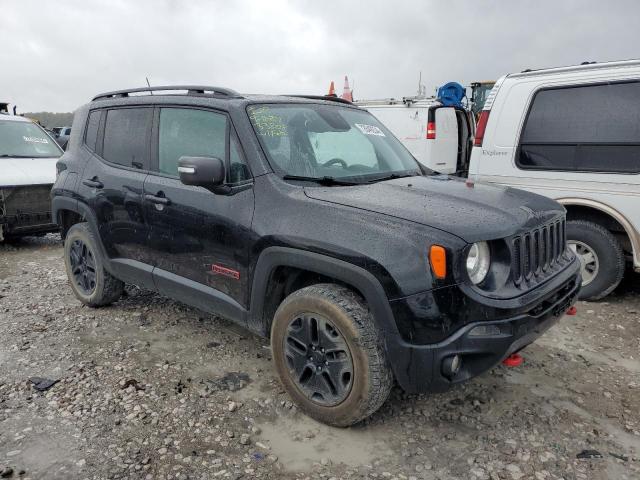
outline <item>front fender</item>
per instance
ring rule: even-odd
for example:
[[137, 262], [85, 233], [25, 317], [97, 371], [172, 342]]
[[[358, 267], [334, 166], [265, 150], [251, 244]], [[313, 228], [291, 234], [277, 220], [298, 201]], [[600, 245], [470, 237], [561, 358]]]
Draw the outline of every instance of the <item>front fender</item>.
[[264, 308], [269, 279], [276, 268], [284, 266], [297, 268], [333, 278], [353, 287], [363, 295], [372, 313], [378, 329], [382, 332], [383, 338], [399, 336], [386, 293], [378, 280], [374, 275], [363, 268], [338, 259], [317, 253], [286, 247], [279, 247], [275, 246], [266, 248], [260, 255], [255, 268], [250, 300], [250, 308], [249, 325], [252, 330], [257, 331], [267, 332], [270, 319], [264, 318]]

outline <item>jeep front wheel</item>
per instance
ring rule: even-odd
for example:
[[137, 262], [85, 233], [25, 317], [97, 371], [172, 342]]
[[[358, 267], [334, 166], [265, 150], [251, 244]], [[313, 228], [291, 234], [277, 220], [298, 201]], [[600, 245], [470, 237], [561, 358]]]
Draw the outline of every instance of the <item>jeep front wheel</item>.
[[363, 300], [353, 290], [334, 284], [317, 284], [294, 292], [283, 301], [276, 312], [271, 332], [271, 344], [275, 366], [284, 388], [301, 409], [312, 418], [327, 424], [343, 427], [354, 424], [374, 413], [387, 399], [394, 379], [389, 367], [378, 331], [374, 324], [372, 316]]

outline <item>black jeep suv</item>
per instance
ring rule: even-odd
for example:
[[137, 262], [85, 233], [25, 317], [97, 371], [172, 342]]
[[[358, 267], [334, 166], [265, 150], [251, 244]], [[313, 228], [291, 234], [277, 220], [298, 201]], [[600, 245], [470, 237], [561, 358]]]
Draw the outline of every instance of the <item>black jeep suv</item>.
[[275, 367], [288, 393], [307, 414], [321, 421], [338, 426], [351, 425], [376, 411], [387, 398], [394, 379], [407, 392], [439, 391], [484, 372], [535, 340], [571, 307], [580, 287], [579, 264], [565, 242], [565, 210], [557, 202], [523, 191], [468, 182], [425, 169], [375, 117], [349, 103], [332, 98], [241, 95], [224, 88], [187, 86], [129, 90], [102, 94], [76, 111], [68, 149], [58, 163], [58, 177], [52, 192], [53, 214], [62, 230], [66, 270], [75, 295], [87, 305], [98, 307], [117, 301], [126, 281], [235, 321], [261, 336], [270, 336]]

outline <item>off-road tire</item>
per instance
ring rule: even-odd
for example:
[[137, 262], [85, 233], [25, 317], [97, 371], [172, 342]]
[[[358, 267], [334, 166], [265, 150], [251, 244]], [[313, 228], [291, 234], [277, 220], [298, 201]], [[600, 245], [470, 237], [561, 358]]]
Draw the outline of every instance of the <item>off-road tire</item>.
[[620, 244], [610, 231], [598, 224], [582, 220], [567, 221], [567, 240], [577, 240], [589, 246], [597, 254], [599, 266], [598, 273], [591, 283], [582, 287], [579, 296], [580, 300], [599, 300], [610, 294], [619, 284], [623, 276], [625, 268], [625, 260], [623, 251]]
[[[351, 289], [335, 284], [317, 284], [294, 292], [285, 299], [276, 311], [271, 331], [271, 347], [276, 370], [285, 389], [301, 410], [314, 419], [333, 426], [346, 427], [355, 424], [369, 416], [379, 409], [387, 399], [393, 384], [393, 375], [389, 366], [381, 339], [373, 318], [363, 299]], [[335, 406], [321, 406], [312, 400], [299, 388], [291, 374], [284, 352], [284, 341], [290, 323], [299, 315], [305, 313], [315, 313], [327, 319], [336, 327], [348, 346], [353, 363], [353, 376], [351, 388], [345, 399]]]
[[[124, 290], [124, 283], [111, 275], [104, 267], [104, 261], [95, 238], [91, 231], [86, 223], [80, 223], [72, 226], [67, 233], [64, 244], [64, 256], [65, 266], [70, 285], [75, 296], [83, 303], [91, 307], [99, 307], [108, 305], [118, 300], [121, 296]], [[76, 283], [72, 271], [70, 252], [71, 246], [75, 240], [80, 240], [91, 250], [95, 264], [95, 287], [90, 294], [85, 294]]]

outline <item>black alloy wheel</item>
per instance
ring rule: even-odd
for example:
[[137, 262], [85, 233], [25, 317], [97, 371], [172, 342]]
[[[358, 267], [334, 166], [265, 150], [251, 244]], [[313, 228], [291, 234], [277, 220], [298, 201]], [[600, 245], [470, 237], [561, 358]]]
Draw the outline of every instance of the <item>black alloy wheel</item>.
[[71, 267], [71, 271], [75, 283], [84, 295], [91, 295], [96, 287], [96, 263], [92, 252], [85, 242], [79, 239], [75, 239], [72, 244], [69, 251], [69, 258]]
[[290, 373], [295, 383], [312, 402], [322, 406], [329, 407], [337, 405], [344, 401], [350, 393], [353, 382], [354, 369], [352, 357], [347, 343], [341, 334], [331, 322], [322, 316], [315, 313], [304, 313], [297, 316], [289, 323], [286, 334], [283, 340], [283, 348]]

